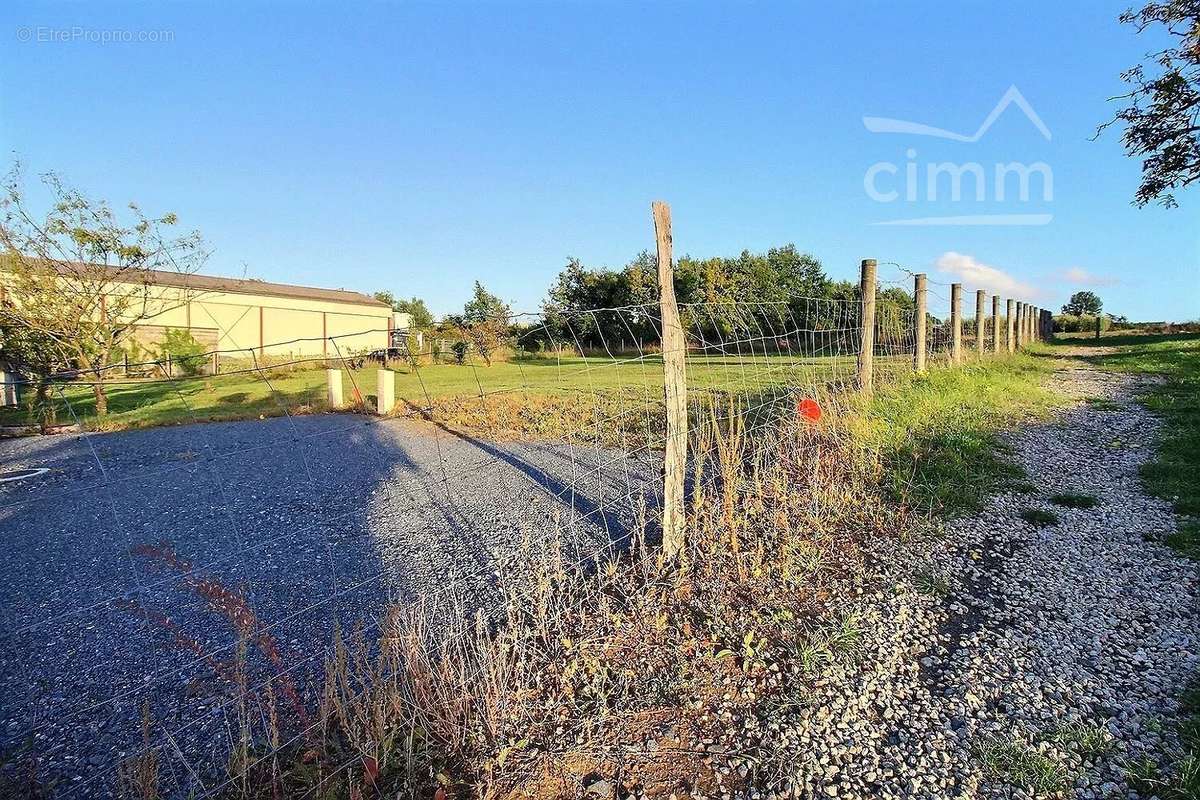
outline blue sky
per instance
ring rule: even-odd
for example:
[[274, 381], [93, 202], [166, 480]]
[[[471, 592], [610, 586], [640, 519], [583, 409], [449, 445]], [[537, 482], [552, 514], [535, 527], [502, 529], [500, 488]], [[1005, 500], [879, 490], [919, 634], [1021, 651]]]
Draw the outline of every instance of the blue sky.
[[[184, 225], [201, 229], [213, 251], [206, 272], [426, 297], [436, 313], [460, 308], [476, 277], [523, 311], [533, 311], [569, 255], [592, 265], [618, 266], [654, 244], [649, 202], [663, 198], [673, 205], [676, 252], [708, 257], [791, 242], [821, 258], [831, 276], [851, 278], [864, 256], [929, 271], [932, 281], [981, 283], [1053, 308], [1079, 287], [1097, 290], [1109, 310], [1143, 320], [1200, 317], [1200, 192], [1182, 193], [1178, 210], [1131, 206], [1140, 166], [1123, 155], [1116, 132], [1089, 142], [1121, 86], [1117, 75], [1156, 44], [1115, 22], [1127, 2], [1051, 2], [861, 3], [849, 10], [827, 4], [541, 3], [425, 4], [241, 3], [226, 7], [193, 3], [6, 3], [0, 11], [0, 147], [32, 174], [53, 169], [93, 196], [179, 214]], [[1053, 195], [1047, 200], [1035, 178], [1030, 202], [995, 201], [993, 180], [982, 203], [969, 198], [904, 201], [906, 164], [957, 163], [1045, 163], [1053, 172]], [[1049, 142], [1015, 105], [976, 143], [866, 130], [863, 116], [890, 117], [972, 134], [1010, 86], [1016, 86], [1051, 134]], [[995, 213], [1052, 214], [1042, 226], [886, 226], [873, 223], [904, 218]], [[876, 184], [901, 196], [888, 204], [868, 197], [863, 176], [879, 161], [898, 165]], [[107, 31], [145, 32], [163, 41], [96, 42]], [[907, 280], [899, 270], [884, 265], [883, 278]]]

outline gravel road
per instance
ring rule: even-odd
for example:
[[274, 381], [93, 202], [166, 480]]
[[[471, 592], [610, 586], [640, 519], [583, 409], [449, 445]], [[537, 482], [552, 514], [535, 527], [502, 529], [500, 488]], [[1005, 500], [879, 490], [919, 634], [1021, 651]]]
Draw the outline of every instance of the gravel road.
[[[957, 798], [1150, 798], [1128, 780], [1126, 766], [1147, 759], [1158, 763], [1177, 743], [1171, 728], [1181, 694], [1200, 668], [1200, 576], [1196, 567], [1160, 542], [1177, 524], [1168, 504], [1143, 493], [1137, 468], [1150, 457], [1158, 422], [1134, 401], [1136, 379], [1103, 373], [1070, 362], [1052, 378], [1052, 387], [1078, 400], [1047, 424], [1026, 425], [1009, 437], [1016, 459], [1027, 470], [1034, 492], [994, 496], [980, 515], [956, 521], [918, 541], [879, 543], [855, 613], [863, 635], [861, 657], [829, 673], [802, 713], [777, 721], [780, 736], [805, 755], [786, 794], [809, 797]], [[1062, 508], [1048, 499], [1063, 491], [1094, 495], [1100, 502], [1091, 509]], [[1017, 517], [1027, 507], [1056, 513], [1059, 523], [1038, 527]], [[1110, 403], [1083, 403], [1099, 397]]]
[[312, 684], [337, 621], [345, 630], [370, 619], [388, 602], [435, 598], [478, 606], [494, 591], [495, 572], [522, 542], [562, 532], [562, 546], [576, 559], [623, 541], [632, 521], [617, 512], [635, 505], [616, 498], [649, 491], [646, 464], [597, 448], [486, 442], [416, 422], [332, 414], [102, 434], [0, 440], [0, 472], [27, 467], [49, 468], [39, 477], [0, 484], [0, 594], [0, 742], [7, 753], [38, 753], [38, 776], [63, 797], [109, 797], [116, 763], [139, 745], [141, 709], [146, 702], [157, 728], [173, 737], [162, 766], [165, 788], [198, 786], [190, 768], [205, 761], [205, 749], [227, 746], [231, 720], [227, 677], [237, 649], [236, 617], [267, 628], [279, 652], [275, 660], [253, 648], [247, 660], [251, 684], [285, 669], [311, 704]]

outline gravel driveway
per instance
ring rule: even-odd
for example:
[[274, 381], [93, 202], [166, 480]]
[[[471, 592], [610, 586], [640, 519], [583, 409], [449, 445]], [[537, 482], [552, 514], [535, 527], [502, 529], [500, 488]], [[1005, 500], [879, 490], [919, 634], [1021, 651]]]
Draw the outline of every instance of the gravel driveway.
[[0, 472], [30, 466], [50, 469], [40, 477], [0, 484], [0, 528], [5, 552], [0, 564], [0, 739], [6, 753], [37, 753], [39, 780], [56, 783], [57, 796], [100, 797], [111, 795], [118, 759], [138, 745], [143, 704], [173, 745], [162, 767], [165, 786], [195, 786], [192, 767], [206, 763], [205, 748], [227, 747], [231, 718], [226, 680], [237, 652], [237, 623], [266, 626], [278, 651], [275, 658], [251, 651], [247, 669], [251, 683], [285, 670], [311, 704], [312, 687], [336, 621], [345, 629], [371, 619], [388, 601], [439, 598], [472, 606], [488, 602], [501, 561], [529, 539], [542, 540], [560, 531], [571, 558], [583, 558], [627, 537], [631, 520], [620, 511], [637, 505], [618, 499], [651, 491], [646, 464], [597, 448], [487, 442], [415, 422], [331, 414], [246, 422], [183, 426], [121, 433], [0, 440]]
[[[979, 516], [955, 521], [920, 541], [881, 541], [874, 551], [874, 574], [866, 577], [867, 594], [854, 608], [863, 634], [862, 659], [837, 667], [800, 713], [786, 720], [779, 733], [806, 755], [792, 787], [798, 796], [909, 798], [1150, 798], [1127, 778], [1129, 765], [1159, 761], [1177, 742], [1172, 731], [1181, 695], [1200, 667], [1200, 575], [1196, 566], [1160, 542], [1177, 524], [1168, 504], [1142, 492], [1137, 468], [1151, 456], [1158, 422], [1136, 402], [1137, 380], [1071, 365], [1055, 374], [1051, 387], [1078, 400], [1049, 423], [1026, 426], [1009, 437], [1017, 461], [1027, 470], [1034, 491], [993, 497]], [[1063, 508], [1048, 499], [1064, 491], [1092, 495], [1100, 501], [1094, 508]], [[1060, 522], [1039, 527], [1017, 516], [1026, 507], [1053, 512]]]

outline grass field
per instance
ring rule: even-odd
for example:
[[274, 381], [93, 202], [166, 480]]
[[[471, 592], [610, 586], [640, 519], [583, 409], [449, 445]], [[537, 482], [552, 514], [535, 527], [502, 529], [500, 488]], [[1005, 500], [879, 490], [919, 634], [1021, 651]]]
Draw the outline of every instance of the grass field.
[[[208, 377], [109, 382], [109, 415], [98, 421], [91, 386], [77, 383], [62, 390], [65, 401], [55, 391], [57, 424], [73, 424], [77, 417], [86, 427], [108, 430], [209, 421], [232, 420], [329, 410], [323, 369], [288, 370], [270, 367], [259, 372], [248, 371]], [[518, 393], [543, 396], [589, 393], [661, 393], [663, 364], [656, 356], [639, 359], [585, 358], [525, 359], [482, 365], [434, 365], [417, 368], [396, 366], [396, 396], [399, 407], [422, 408], [448, 398], [475, 398]], [[853, 357], [809, 358], [754, 355], [723, 357], [692, 355], [688, 361], [690, 388], [738, 392], [795, 384], [800, 380], [829, 380], [853, 374]], [[359, 396], [372, 406], [378, 380], [375, 367], [343, 372], [343, 393], [349, 405]], [[31, 425], [34, 417], [26, 407], [0, 409], [0, 425]]]

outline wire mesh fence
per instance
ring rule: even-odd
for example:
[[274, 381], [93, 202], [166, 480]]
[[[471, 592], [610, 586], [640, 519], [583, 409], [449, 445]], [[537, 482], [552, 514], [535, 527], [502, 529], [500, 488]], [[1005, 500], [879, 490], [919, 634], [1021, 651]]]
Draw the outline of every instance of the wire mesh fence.
[[[460, 363], [430, 364], [416, 358], [381, 365], [343, 351], [338, 336], [320, 340], [320, 353], [264, 364], [255, 349], [239, 351], [247, 364], [215, 375], [163, 375], [147, 378], [102, 375], [115, 417], [184, 423], [263, 416], [253, 423], [227, 421], [104, 434], [113, 419], [96, 419], [88, 403], [88, 380], [52, 385], [59, 421], [78, 425], [82, 435], [16, 441], [6, 448], [6, 462], [50, 470], [36, 480], [0, 483], [0, 517], [7, 543], [0, 719], [8, 786], [40, 785], [51, 797], [135, 796], [147, 784], [165, 797], [230, 797], [264, 760], [321, 736], [341, 694], [329, 685], [330, 665], [347, 655], [339, 640], [380, 634], [399, 615], [420, 614], [432, 636], [479, 611], [499, 623], [532, 553], [551, 551], [585, 570], [626, 549], [640, 536], [654, 542], [663, 503], [663, 455], [672, 432], [666, 414], [662, 306], [652, 304], [517, 316], [465, 339]], [[782, 423], [819, 424], [823, 415], [836, 415], [860, 385], [864, 325], [862, 300], [800, 296], [783, 303], [696, 303], [678, 307], [684, 333], [688, 417], [739, 418], [749, 437], [768, 437]], [[911, 294], [883, 296], [875, 305], [870, 356], [879, 384], [912, 374], [918, 326], [922, 326], [930, 366], [951, 361], [956, 338], [972, 353], [975, 331], [935, 286], [925, 321], [917, 318]], [[326, 379], [331, 369], [351, 388], [347, 409], [328, 408]], [[379, 376], [395, 385], [396, 406], [374, 415]], [[362, 753], [349, 752], [341, 769], [363, 769]]]

